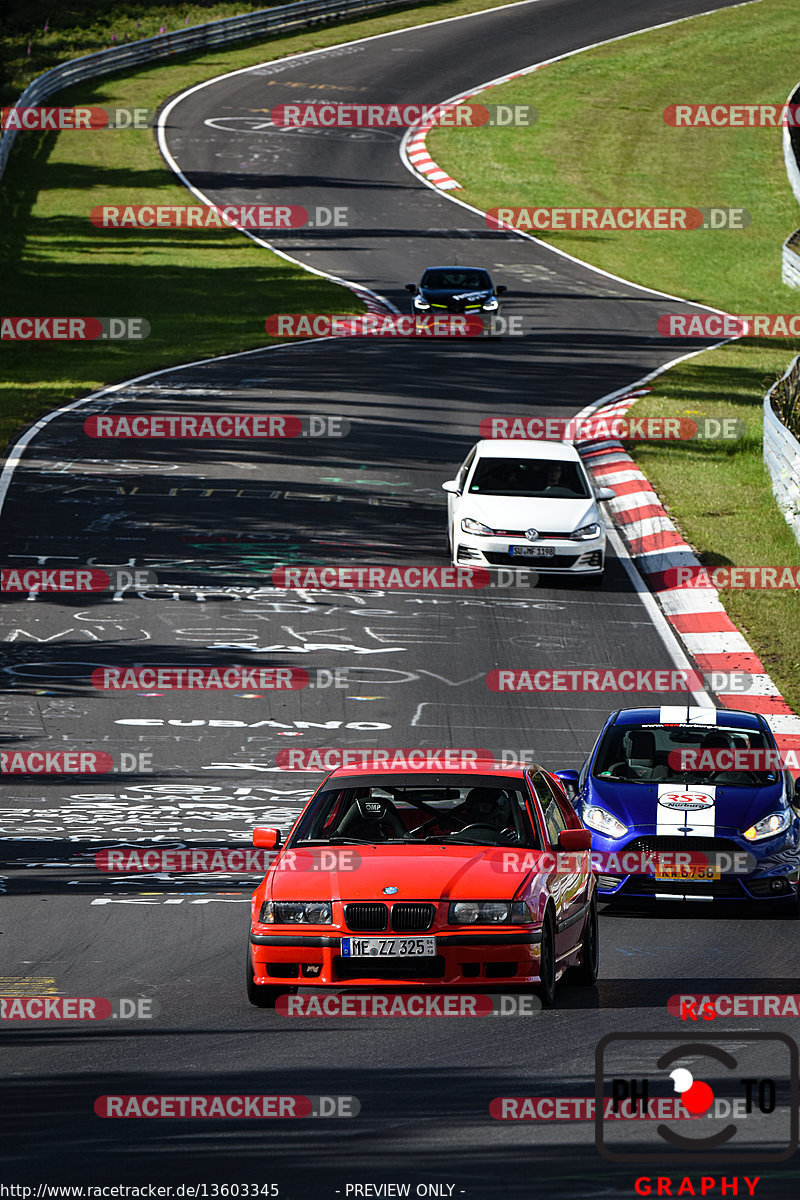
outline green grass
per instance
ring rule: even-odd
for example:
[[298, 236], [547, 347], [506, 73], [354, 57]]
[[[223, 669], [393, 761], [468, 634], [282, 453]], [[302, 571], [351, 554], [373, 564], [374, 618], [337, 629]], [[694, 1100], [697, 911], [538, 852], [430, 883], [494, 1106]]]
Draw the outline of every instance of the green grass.
[[[545, 233], [541, 239], [624, 278], [737, 313], [794, 313], [800, 310], [800, 294], [785, 287], [780, 280], [780, 244], [800, 222], [800, 214], [786, 177], [779, 129], [678, 130], [665, 124], [662, 110], [671, 103], [783, 103], [800, 76], [796, 46], [797, 0], [762, 0], [757, 4], [715, 13], [580, 54], [491, 90], [486, 102], [534, 105], [539, 121], [531, 129], [437, 129], [427, 139], [434, 159], [464, 186], [458, 196], [477, 207], [638, 205], [740, 207], [751, 213], [751, 224], [742, 231]], [[705, 564], [800, 564], [800, 548], [774, 502], [762, 455], [762, 404], [765, 391], [782, 375], [800, 346], [791, 340], [748, 339], [683, 362], [657, 378], [652, 396], [636, 405], [636, 415], [736, 415], [745, 422], [747, 437], [736, 443], [634, 443], [629, 447], [689, 543]], [[751, 642], [788, 701], [800, 712], [800, 596], [797, 592], [723, 592], [726, 610]]]
[[[165, 167], [150, 130], [18, 134], [0, 189], [0, 274], [3, 278], [3, 316], [144, 316], [153, 330], [142, 342], [32, 343], [2, 341], [0, 350], [0, 445], [6, 445], [24, 426], [55, 407], [98, 388], [158, 368], [269, 344], [263, 320], [275, 312], [356, 312], [364, 309], [349, 290], [321, 279], [267, 251], [235, 231], [107, 230], [92, 227], [88, 214], [96, 204], [197, 203]], [[232, 70], [295, 53], [492, 6], [484, 0], [456, 0], [269, 39], [98, 80], [60, 94], [52, 102], [157, 108], [165, 99], [194, 84]], [[155, 32], [148, 23], [169, 21], [168, 28], [181, 27], [187, 14], [194, 22], [265, 5], [157, 5], [85, 1], [57, 7], [50, 20], [47, 67], [57, 60], [104, 47], [111, 31], [135, 30], [139, 18], [143, 33]], [[15, 37], [13, 28], [5, 44], [7, 57]], [[46, 10], [30, 5], [37, 21]]]

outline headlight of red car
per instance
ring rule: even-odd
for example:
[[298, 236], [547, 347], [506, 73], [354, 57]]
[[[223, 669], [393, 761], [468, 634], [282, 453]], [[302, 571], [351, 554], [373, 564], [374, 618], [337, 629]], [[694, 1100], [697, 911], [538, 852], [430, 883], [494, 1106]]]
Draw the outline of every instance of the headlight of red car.
[[449, 906], [449, 924], [465, 924], [532, 923], [534, 919], [526, 904], [519, 901], [461, 901], [451, 902]]
[[263, 924], [292, 924], [296, 923], [325, 924], [332, 923], [332, 905], [326, 901], [298, 901], [263, 902], [259, 914], [259, 922]]

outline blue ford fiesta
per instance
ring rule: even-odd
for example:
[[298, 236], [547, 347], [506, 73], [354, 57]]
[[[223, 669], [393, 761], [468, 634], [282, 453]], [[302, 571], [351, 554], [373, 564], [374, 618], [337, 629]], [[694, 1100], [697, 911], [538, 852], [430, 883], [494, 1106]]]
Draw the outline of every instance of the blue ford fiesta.
[[598, 898], [606, 900], [749, 900], [776, 904], [799, 915], [800, 783], [781, 767], [773, 732], [762, 715], [700, 706], [623, 709], [610, 715], [581, 771], [557, 771], [585, 825], [593, 831], [592, 844], [598, 875]]

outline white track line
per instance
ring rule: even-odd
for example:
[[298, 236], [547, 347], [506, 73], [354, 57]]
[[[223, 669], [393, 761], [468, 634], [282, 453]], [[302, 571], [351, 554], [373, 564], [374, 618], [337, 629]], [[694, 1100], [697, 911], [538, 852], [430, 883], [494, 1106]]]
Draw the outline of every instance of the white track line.
[[162, 368], [105, 387], [96, 392], [59, 407], [46, 414], [27, 428], [13, 444], [0, 475], [0, 516], [16, 468], [21, 461], [25, 450], [36, 435], [55, 418], [142, 381], [191, 368], [270, 351], [279, 351], [302, 346], [315, 346], [332, 339], [326, 338], [316, 338], [288, 344], [273, 344], [242, 351]]

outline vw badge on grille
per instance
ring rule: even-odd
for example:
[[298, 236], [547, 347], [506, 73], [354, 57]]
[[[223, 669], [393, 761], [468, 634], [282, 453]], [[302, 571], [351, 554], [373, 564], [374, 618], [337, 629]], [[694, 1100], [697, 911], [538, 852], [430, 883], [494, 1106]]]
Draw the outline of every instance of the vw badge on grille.
[[525, 535], [526, 539], [532, 542], [538, 540], [540, 536], [538, 530], [531, 528], [525, 531]]

